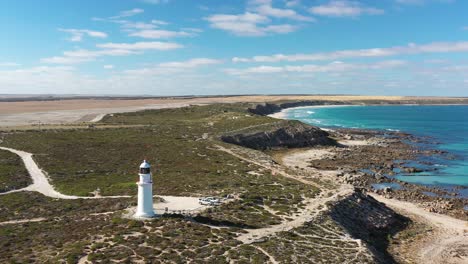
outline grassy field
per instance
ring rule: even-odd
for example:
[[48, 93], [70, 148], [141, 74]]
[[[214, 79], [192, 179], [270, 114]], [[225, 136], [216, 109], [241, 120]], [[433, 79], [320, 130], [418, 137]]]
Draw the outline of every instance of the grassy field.
[[176, 195], [197, 193], [204, 194], [227, 194], [236, 190], [246, 182], [245, 172], [256, 169], [232, 157], [213, 149], [213, 140], [226, 131], [277, 121], [271, 118], [248, 115], [243, 106], [207, 106], [123, 114], [106, 118], [103, 122], [110, 124], [144, 124], [145, 126], [125, 128], [48, 130], [40, 131], [21, 131], [7, 134], [2, 144], [36, 154], [34, 158], [48, 173], [57, 189], [66, 194], [87, 195], [99, 187], [103, 195], [124, 194], [136, 194], [135, 182], [137, 178], [137, 168], [142, 159], [147, 159], [154, 165], [155, 193]]
[[[253, 164], [220, 150], [218, 145], [229, 149], [234, 147], [221, 141], [219, 136], [240, 131], [259, 131], [269, 127], [286, 126], [288, 122], [250, 114], [247, 110], [248, 104], [218, 104], [120, 114], [105, 117], [95, 128], [79, 128], [6, 131], [2, 133], [2, 145], [33, 153], [36, 161], [48, 174], [52, 183], [61, 193], [87, 196], [99, 187], [102, 195], [136, 195], [137, 168], [144, 158], [153, 163], [154, 193], [158, 195], [215, 196], [234, 195], [234, 201], [207, 210], [192, 218], [185, 218], [180, 215], [167, 215], [152, 221], [143, 222], [124, 218], [125, 209], [136, 204], [136, 197], [122, 199], [72, 200], [51, 199], [37, 193], [16, 193], [0, 196], [0, 263], [44, 262], [49, 263], [75, 263], [82, 257], [93, 263], [131, 262], [159, 263], [163, 262], [184, 263], [190, 260], [194, 263], [266, 263], [271, 256], [284, 263], [298, 262], [335, 263], [349, 260], [353, 263], [372, 263], [374, 260], [368, 251], [358, 252], [354, 241], [347, 239], [344, 229], [326, 214], [305, 225], [250, 245], [241, 244], [235, 237], [247, 229], [267, 227], [291, 218], [303, 207], [305, 197], [314, 197], [322, 190], [280, 175], [259, 163]], [[41, 222], [2, 225], [1, 222], [42, 217]], [[243, 149], [248, 157], [271, 158], [263, 152]]]
[[12, 190], [23, 188], [33, 183], [20, 157], [8, 151], [0, 150], [0, 193]]
[[[4, 132], [2, 145], [33, 153], [36, 161], [49, 175], [54, 186], [63, 193], [77, 195], [88, 195], [99, 187], [102, 195], [136, 194], [137, 169], [142, 159], [148, 159], [153, 165], [155, 195], [222, 195], [233, 194], [239, 198], [232, 202], [206, 211], [197, 217], [197, 221], [222, 225], [228, 227], [217, 230], [179, 218], [163, 218], [153, 222], [143, 223], [120, 218], [122, 210], [136, 204], [136, 199], [74, 200], [58, 200], [48, 198], [36, 193], [16, 193], [0, 197], [0, 222], [5, 221], [43, 217], [46, 221], [8, 226], [0, 226], [0, 261], [25, 262], [29, 261], [52, 262], [63, 260], [73, 263], [86, 253], [89, 260], [98, 261], [111, 258], [116, 260], [131, 261], [143, 256], [148, 262], [162, 259], [183, 262], [191, 258], [200, 263], [207, 262], [226, 263], [230, 260], [247, 263], [264, 263], [268, 257], [254, 247], [242, 245], [232, 237], [243, 228], [257, 228], [279, 223], [281, 215], [291, 215], [300, 207], [303, 198], [315, 196], [319, 190], [296, 181], [272, 174], [267, 170], [246, 162], [217, 149], [217, 145], [230, 146], [218, 140], [220, 136], [231, 131], [274, 124], [278, 121], [269, 117], [253, 116], [246, 111], [247, 104], [199, 106], [185, 108], [147, 111], [109, 116], [101, 122], [107, 128], [77, 128], [11, 131]], [[265, 210], [264, 205], [276, 211], [278, 215]], [[126, 235], [137, 232], [137, 240]], [[54, 236], [54, 243], [45, 242]], [[59, 252], [53, 257], [49, 256], [51, 252]]]
[[[263, 171], [258, 167], [216, 149], [216, 145], [227, 145], [219, 140], [219, 136], [234, 130], [242, 130], [247, 127], [266, 126], [278, 123], [276, 119], [266, 117], [251, 115], [246, 111], [247, 105], [231, 105], [196, 106], [178, 109], [156, 110], [113, 115], [105, 118], [102, 123], [118, 126], [141, 125], [145, 126], [97, 129], [78, 129], [31, 131], [21, 131], [5, 134], [4, 139], [5, 145], [33, 153], [36, 161], [49, 175], [53, 184], [59, 191], [67, 194], [87, 196], [99, 187], [102, 195], [111, 195], [136, 194], [137, 169], [141, 160], [148, 159], [153, 165], [154, 193], [161, 195], [181, 195], [198, 196], [211, 195], [224, 196], [230, 194], [239, 195], [243, 198], [220, 209], [209, 212], [209, 217], [219, 221], [231, 221], [233, 225], [241, 225], [258, 227], [277, 222], [279, 218], [263, 210], [261, 206], [265, 205], [284, 213], [293, 213], [290, 207], [301, 202], [303, 196], [312, 197], [318, 190], [295, 181]], [[255, 218], [259, 215], [266, 221], [259, 221]], [[248, 207], [249, 213], [240, 213]]]

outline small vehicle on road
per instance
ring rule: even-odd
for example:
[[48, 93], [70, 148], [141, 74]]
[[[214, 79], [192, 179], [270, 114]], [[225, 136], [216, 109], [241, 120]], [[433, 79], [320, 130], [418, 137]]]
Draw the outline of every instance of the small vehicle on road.
[[221, 203], [220, 199], [213, 197], [207, 197], [203, 198], [200, 198], [199, 201], [200, 204], [203, 205], [216, 206], [221, 204]]

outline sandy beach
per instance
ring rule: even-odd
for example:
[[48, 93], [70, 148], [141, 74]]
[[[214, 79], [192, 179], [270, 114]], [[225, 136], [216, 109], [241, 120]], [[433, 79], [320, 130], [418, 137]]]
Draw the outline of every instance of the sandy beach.
[[298, 109], [311, 109], [328, 108], [332, 107], [334, 108], [338, 107], [342, 107], [359, 106], [357, 105], [319, 105], [315, 106], [302, 106], [284, 109], [282, 111], [269, 115], [268, 116], [279, 119], [286, 119], [288, 112]]

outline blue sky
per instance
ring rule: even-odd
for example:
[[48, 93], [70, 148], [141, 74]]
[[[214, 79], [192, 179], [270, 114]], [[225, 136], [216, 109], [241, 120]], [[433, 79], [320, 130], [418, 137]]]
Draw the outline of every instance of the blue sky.
[[0, 45], [0, 94], [101, 94], [140, 95], [276, 94], [336, 94], [468, 96], [468, 2], [460, 0], [355, 0], [198, 0], [69, 0], [6, 0], [0, 2], [0, 32], [3, 36]]

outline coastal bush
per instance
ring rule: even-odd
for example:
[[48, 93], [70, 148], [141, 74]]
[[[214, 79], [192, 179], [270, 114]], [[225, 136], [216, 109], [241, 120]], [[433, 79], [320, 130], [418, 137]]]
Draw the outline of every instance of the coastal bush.
[[0, 193], [23, 188], [28, 186], [28, 185], [32, 184], [32, 180], [22, 161], [20, 157], [13, 153], [4, 150], [0, 150]]

